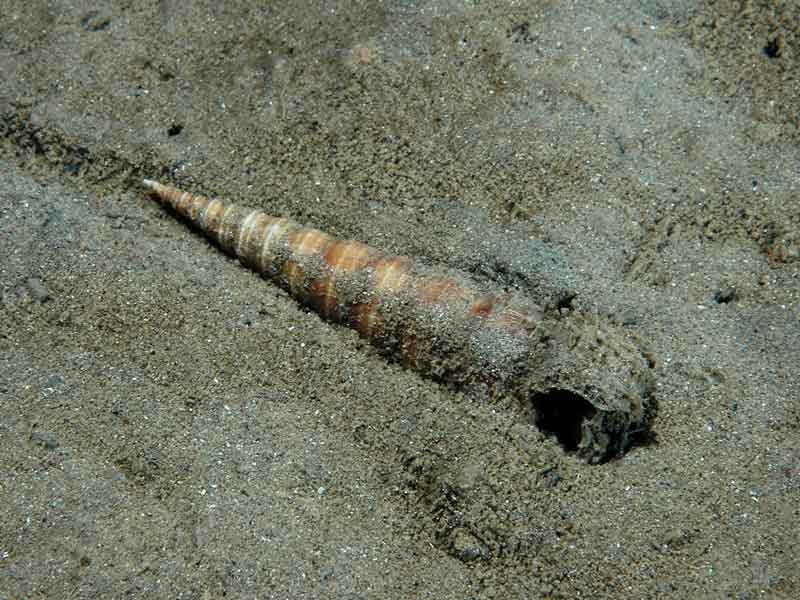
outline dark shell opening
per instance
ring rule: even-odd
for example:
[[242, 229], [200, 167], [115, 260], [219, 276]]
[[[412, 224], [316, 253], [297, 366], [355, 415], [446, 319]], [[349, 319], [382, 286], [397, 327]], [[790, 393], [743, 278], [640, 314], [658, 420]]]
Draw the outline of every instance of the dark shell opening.
[[577, 394], [567, 390], [553, 388], [532, 395], [531, 400], [533, 412], [533, 421], [537, 428], [545, 434], [555, 437], [559, 444], [568, 452], [573, 452], [577, 450], [582, 438], [582, 423], [592, 419], [596, 414], [596, 410], [589, 401]]

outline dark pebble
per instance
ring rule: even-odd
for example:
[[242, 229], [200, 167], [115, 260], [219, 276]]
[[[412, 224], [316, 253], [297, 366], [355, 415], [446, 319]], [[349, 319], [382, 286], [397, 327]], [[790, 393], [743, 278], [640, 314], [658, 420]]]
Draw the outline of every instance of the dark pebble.
[[459, 528], [453, 531], [451, 539], [451, 554], [455, 557], [463, 562], [470, 562], [488, 557], [488, 549], [473, 535], [468, 531], [462, 528]]

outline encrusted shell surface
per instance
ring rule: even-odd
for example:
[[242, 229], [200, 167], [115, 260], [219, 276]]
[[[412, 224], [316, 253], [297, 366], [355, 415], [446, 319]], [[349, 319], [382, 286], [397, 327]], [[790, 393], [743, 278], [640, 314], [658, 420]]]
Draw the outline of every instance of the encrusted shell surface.
[[481, 289], [465, 275], [457, 272], [442, 273], [416, 264], [406, 257], [390, 256], [357, 241], [336, 239], [320, 231], [258, 211], [183, 191], [146, 179], [144, 183], [162, 201], [217, 243], [226, 252], [287, 290], [292, 296], [328, 320], [351, 326], [386, 354], [434, 379], [457, 385], [482, 383], [496, 394], [513, 394], [529, 409], [535, 424], [559, 437], [562, 444], [595, 463], [621, 451], [631, 443], [631, 433], [642, 429], [652, 409], [650, 369], [639, 351], [612, 328], [575, 316], [568, 319], [546, 313], [532, 301], [505, 293]]

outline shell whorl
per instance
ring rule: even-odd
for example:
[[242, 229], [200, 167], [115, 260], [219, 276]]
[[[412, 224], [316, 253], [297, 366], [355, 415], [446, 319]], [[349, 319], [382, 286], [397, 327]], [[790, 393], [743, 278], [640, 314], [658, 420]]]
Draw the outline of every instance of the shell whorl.
[[[403, 257], [386, 255], [358, 241], [336, 239], [316, 229], [304, 227], [288, 219], [270, 216], [260, 211], [190, 193], [146, 179], [143, 183], [164, 203], [244, 264], [270, 279], [328, 320], [352, 326], [383, 352], [433, 378], [461, 386], [485, 386], [494, 393], [516, 396], [541, 427], [569, 433], [564, 443], [592, 462], [603, 460], [630, 446], [632, 433], [643, 430], [653, 410], [651, 369], [639, 350], [620, 332], [578, 314], [562, 319], [560, 312], [546, 314], [538, 305], [518, 296], [481, 290], [466, 276], [457, 272], [442, 273]], [[568, 424], [548, 425], [554, 417]]]
[[[509, 306], [504, 298], [489, 294], [482, 294], [453, 278], [415, 268], [407, 257], [388, 256], [357, 241], [336, 239], [316, 229], [305, 228], [288, 219], [269, 216], [260, 211], [186, 192], [149, 180], [144, 180], [145, 185], [153, 191], [159, 199], [213, 240], [227, 253], [238, 258], [241, 263], [274, 280], [302, 303], [314, 309], [328, 320], [350, 324], [366, 337], [375, 338], [386, 334], [387, 321], [408, 321], [396, 315], [398, 305], [411, 303], [449, 317], [459, 316], [461, 321], [474, 320], [473, 325], [487, 325], [511, 335], [522, 335], [534, 323], [529, 317]], [[407, 362], [416, 359], [414, 349], [420, 340], [401, 341], [400, 348]]]

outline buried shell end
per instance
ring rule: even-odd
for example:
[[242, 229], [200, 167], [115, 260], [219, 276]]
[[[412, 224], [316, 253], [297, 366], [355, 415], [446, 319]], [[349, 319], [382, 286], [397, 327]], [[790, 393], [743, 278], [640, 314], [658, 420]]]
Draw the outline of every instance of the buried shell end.
[[565, 344], [555, 351], [551, 345], [548, 354], [530, 382], [529, 397], [532, 420], [539, 430], [554, 437], [567, 452], [571, 452], [591, 463], [603, 462], [620, 455], [632, 446], [639, 444], [648, 439], [648, 424], [656, 409], [655, 388], [651, 366], [641, 351], [612, 328], [605, 328], [602, 336], [603, 344], [589, 343]]

